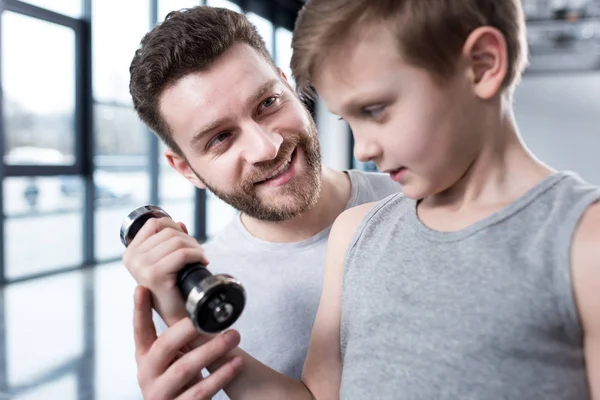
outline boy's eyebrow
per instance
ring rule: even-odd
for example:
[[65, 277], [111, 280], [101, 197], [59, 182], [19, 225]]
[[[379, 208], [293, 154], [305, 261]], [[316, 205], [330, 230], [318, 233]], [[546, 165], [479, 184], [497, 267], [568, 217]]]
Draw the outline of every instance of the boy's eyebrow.
[[[221, 118], [206, 125], [200, 129], [198, 131], [193, 137], [190, 142], [192, 147], [198, 144], [206, 134], [212, 131], [219, 126], [223, 125], [227, 120], [226, 118]], [[279, 79], [271, 79], [259, 87], [252, 96], [248, 99], [247, 104], [250, 106], [258, 101], [268, 92], [275, 86], [279, 83]]]

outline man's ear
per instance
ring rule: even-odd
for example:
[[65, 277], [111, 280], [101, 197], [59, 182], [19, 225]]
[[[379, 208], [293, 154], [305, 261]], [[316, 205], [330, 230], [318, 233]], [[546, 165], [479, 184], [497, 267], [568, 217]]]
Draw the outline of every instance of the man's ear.
[[289, 79], [285, 73], [281, 68], [277, 67], [277, 70], [280, 75], [281, 76], [284, 83], [289, 87], [292, 92], [295, 92], [294, 88], [293, 88], [291, 83]]
[[204, 184], [196, 175], [185, 158], [177, 153], [170, 149], [166, 149], [164, 154], [170, 166], [176, 170], [180, 174], [193, 184], [201, 189], [207, 188]]
[[476, 95], [483, 99], [489, 99], [497, 95], [501, 89], [508, 70], [508, 56], [506, 42], [503, 34], [495, 28], [486, 26], [475, 29], [469, 36], [463, 47], [463, 55], [467, 61], [469, 77], [471, 81]]

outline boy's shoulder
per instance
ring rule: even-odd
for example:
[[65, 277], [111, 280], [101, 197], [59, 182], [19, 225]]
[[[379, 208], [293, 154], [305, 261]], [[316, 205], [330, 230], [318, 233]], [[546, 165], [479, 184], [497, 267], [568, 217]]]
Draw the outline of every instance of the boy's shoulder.
[[364, 203], [346, 210], [337, 217], [332, 227], [331, 234], [337, 237], [343, 238], [343, 242], [350, 245], [354, 237], [357, 237], [363, 229], [369, 222], [371, 218], [383, 209], [398, 203], [402, 203], [407, 199], [402, 193], [398, 192], [388, 195], [380, 200]]

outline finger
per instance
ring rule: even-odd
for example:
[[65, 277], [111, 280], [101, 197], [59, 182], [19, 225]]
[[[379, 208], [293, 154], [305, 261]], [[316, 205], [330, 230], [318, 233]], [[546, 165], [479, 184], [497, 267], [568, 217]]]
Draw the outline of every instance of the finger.
[[[197, 242], [194, 238], [182, 231], [179, 226], [171, 220], [158, 223], [151, 223], [152, 227], [155, 231], [136, 247], [141, 252], [147, 252], [153, 249], [158, 244], [175, 236], [180, 236], [183, 238], [188, 238], [192, 241]], [[156, 226], [160, 226], [157, 229]], [[150, 223], [151, 221], [146, 222]]]
[[[238, 345], [240, 341], [240, 336], [238, 332], [234, 330], [230, 330], [221, 335], [216, 336], [203, 345], [186, 354], [170, 366], [167, 370], [158, 380], [173, 383], [172, 389], [176, 392], [166, 393], [169, 397], [179, 392], [189, 381], [198, 376], [201, 371], [219, 359], [223, 358], [230, 351]], [[162, 383], [157, 383], [160, 388]]]
[[208, 261], [205, 255], [204, 248], [193, 238], [191, 236], [181, 233], [156, 244], [154, 248], [148, 253], [148, 260], [150, 264], [158, 264], [163, 259], [170, 256], [175, 253], [180, 252], [187, 252], [189, 251], [199, 258], [195, 259], [186, 258], [186, 263], [190, 263], [190, 260], [194, 262], [201, 262], [206, 265]]
[[158, 276], [164, 277], [169, 274], [174, 274], [188, 264], [196, 263], [200, 263], [206, 267], [209, 263], [202, 249], [183, 248], [175, 251], [167, 255], [156, 264], [156, 269], [154, 273]]
[[132, 248], [136, 248], [143, 243], [149, 238], [158, 233], [164, 229], [169, 227], [179, 231], [181, 227], [170, 218], [166, 217], [161, 218], [151, 218], [146, 221], [136, 234], [130, 243], [128, 247]]
[[145, 361], [148, 367], [148, 372], [154, 376], [160, 376], [166, 371], [168, 367], [177, 357], [182, 349], [191, 341], [199, 336], [199, 334], [193, 325], [192, 321], [188, 318], [182, 318], [181, 320], [172, 325], [155, 340], [152, 346], [146, 355]]
[[175, 399], [178, 400], [190, 400], [209, 399], [216, 395], [219, 391], [232, 381], [240, 372], [243, 366], [243, 362], [241, 357], [234, 357], [233, 359], [224, 364], [213, 373], [193, 386]]
[[[186, 263], [195, 262], [200, 262], [207, 265], [208, 261], [204, 253], [204, 250], [194, 238], [182, 232], [177, 232], [169, 228], [162, 231], [147, 240], [147, 242], [134, 249], [126, 249], [127, 253], [124, 258], [124, 264], [130, 273], [141, 283], [152, 287], [151, 283], [155, 282], [155, 278], [160, 280], [164, 280], [164, 274], [174, 273], [183, 267]], [[171, 257], [166, 261], [170, 264], [165, 264], [164, 258], [171, 255], [173, 253], [180, 253], [175, 258]], [[177, 262], [178, 256], [181, 261]]]
[[142, 286], [137, 286], [134, 295], [134, 311], [133, 315], [134, 335], [136, 359], [145, 354], [149, 351], [152, 345], [157, 338], [155, 326], [152, 317], [152, 309], [151, 298], [149, 290]]
[[187, 234], [189, 234], [189, 232], [186, 226], [183, 222], [178, 222], [179, 225], [182, 230]]

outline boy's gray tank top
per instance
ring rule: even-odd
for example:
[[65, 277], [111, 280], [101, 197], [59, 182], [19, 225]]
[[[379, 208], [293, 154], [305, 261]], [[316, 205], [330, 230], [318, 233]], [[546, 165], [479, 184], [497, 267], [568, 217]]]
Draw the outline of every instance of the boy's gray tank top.
[[432, 230], [419, 221], [416, 210], [417, 202], [400, 195], [393, 195], [375, 204], [363, 220], [350, 246], [344, 267], [342, 299], [341, 350], [343, 365], [341, 399], [386, 399], [569, 400], [590, 398], [582, 342], [582, 330], [572, 288], [570, 262], [570, 248], [573, 235], [583, 214], [592, 203], [600, 200], [600, 189], [585, 182], [574, 173], [558, 172], [545, 179], [516, 201], [498, 212], [459, 232], [441, 232]]

